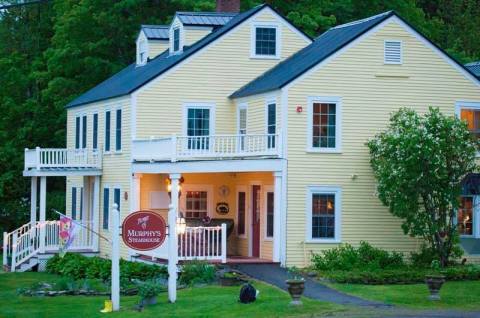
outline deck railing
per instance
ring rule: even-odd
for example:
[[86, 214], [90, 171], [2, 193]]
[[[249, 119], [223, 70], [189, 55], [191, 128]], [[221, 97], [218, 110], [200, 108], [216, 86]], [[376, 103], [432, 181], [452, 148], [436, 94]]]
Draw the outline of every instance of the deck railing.
[[43, 168], [88, 168], [101, 169], [101, 152], [97, 150], [87, 149], [48, 148], [42, 148], [38, 147], [34, 149], [25, 149], [25, 170], [32, 168], [40, 169]]
[[266, 156], [271, 157], [280, 157], [282, 149], [281, 134], [243, 134], [239, 135], [219, 135], [197, 136], [174, 136], [167, 138], [155, 138], [136, 140], [133, 142], [132, 153], [134, 161], [172, 161], [212, 159], [254, 157]]

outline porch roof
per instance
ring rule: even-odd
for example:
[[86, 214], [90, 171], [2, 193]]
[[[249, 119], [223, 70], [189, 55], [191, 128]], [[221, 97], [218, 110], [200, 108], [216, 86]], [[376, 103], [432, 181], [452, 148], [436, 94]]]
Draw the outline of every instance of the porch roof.
[[27, 177], [42, 176], [97, 176], [102, 175], [102, 170], [100, 169], [87, 168], [67, 167], [60, 168], [44, 168], [36, 169], [36, 168], [23, 171], [23, 176]]

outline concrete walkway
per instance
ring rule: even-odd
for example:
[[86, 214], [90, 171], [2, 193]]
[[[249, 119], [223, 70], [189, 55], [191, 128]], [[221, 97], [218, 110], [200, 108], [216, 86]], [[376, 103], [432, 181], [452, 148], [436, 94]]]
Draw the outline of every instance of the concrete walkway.
[[[362, 299], [354, 296], [348, 295], [328, 287], [313, 280], [314, 279], [307, 278], [305, 282], [305, 289], [304, 296], [314, 299], [344, 305], [348, 305], [363, 306], [379, 308], [387, 308], [393, 306], [377, 302]], [[251, 277], [268, 283], [276, 286], [284, 290], [287, 290], [287, 286], [285, 282], [288, 277], [288, 273], [286, 269], [274, 264], [240, 264], [235, 267], [238, 270]]]

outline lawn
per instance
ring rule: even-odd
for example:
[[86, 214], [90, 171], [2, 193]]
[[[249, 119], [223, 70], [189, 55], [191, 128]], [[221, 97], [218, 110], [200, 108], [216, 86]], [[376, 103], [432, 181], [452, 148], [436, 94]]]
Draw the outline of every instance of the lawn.
[[[147, 308], [141, 313], [135, 311], [134, 306], [139, 301], [139, 296], [121, 297], [121, 312], [108, 315], [110, 317], [245, 317], [311, 317], [315, 315], [319, 316], [338, 311], [342, 311], [343, 307], [327, 303], [307, 299], [303, 299], [304, 305], [300, 307], [289, 306], [290, 297], [287, 293], [264, 283], [254, 282], [254, 286], [260, 291], [258, 300], [252, 304], [242, 304], [237, 301], [240, 287], [222, 287], [216, 285], [179, 290], [176, 304], [167, 304], [167, 295], [163, 292], [158, 298], [158, 304]], [[20, 287], [28, 287], [37, 282], [55, 282], [59, 276], [42, 273], [27, 272], [29, 273], [7, 273], [0, 275], [0, 317], [46, 317], [50, 318], [63, 317], [106, 317], [98, 312], [103, 306], [104, 297], [69, 296], [49, 297], [28, 297], [16, 295], [16, 289]]]
[[329, 284], [329, 286], [346, 293], [364, 298], [415, 309], [454, 309], [466, 311], [480, 310], [480, 281], [454, 281], [445, 283], [440, 292], [441, 300], [434, 302], [427, 299], [429, 293], [426, 284], [396, 285], [372, 285], [350, 284]]

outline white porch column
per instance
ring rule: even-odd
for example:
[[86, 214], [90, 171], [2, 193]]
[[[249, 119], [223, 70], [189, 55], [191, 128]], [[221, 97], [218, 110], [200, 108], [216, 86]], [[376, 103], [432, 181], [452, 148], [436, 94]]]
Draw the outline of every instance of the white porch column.
[[178, 240], [176, 228], [176, 222], [178, 214], [178, 204], [179, 184], [180, 174], [170, 174], [171, 184], [171, 203], [169, 207], [168, 218], [169, 234], [168, 241], [169, 247], [168, 245], [169, 251], [168, 272], [169, 276], [168, 281], [168, 289], [169, 301], [173, 304], [176, 300], [176, 288], [177, 274], [178, 252]]
[[40, 237], [39, 252], [44, 254], [45, 250], [45, 241], [46, 227], [45, 229], [46, 223], [45, 225], [46, 217], [46, 178], [47, 177], [44, 176], [40, 177], [40, 209], [39, 214], [40, 228]]
[[282, 171], [278, 171], [274, 173], [274, 217], [273, 230], [274, 234], [273, 241], [273, 262], [280, 262], [280, 251], [281, 243], [280, 245], [281, 235], [281, 219], [282, 185]]
[[35, 225], [37, 218], [37, 177], [31, 177], [31, 214], [30, 221], [33, 227]]
[[[100, 176], [95, 176], [94, 178], [93, 197], [93, 215], [92, 226], [93, 230], [98, 234], [100, 230], [99, 226], [100, 222], [100, 209], [99, 205], [100, 195]], [[93, 249], [96, 252], [100, 251], [99, 250], [99, 239], [98, 235], [94, 234], [92, 237], [92, 241]]]
[[85, 223], [92, 220], [88, 219], [92, 216], [90, 209], [89, 211], [90, 193], [90, 188], [89, 177], [84, 175], [83, 180], [83, 184], [82, 205], [81, 203], [82, 207], [81, 216], [82, 214], [81, 222]]

